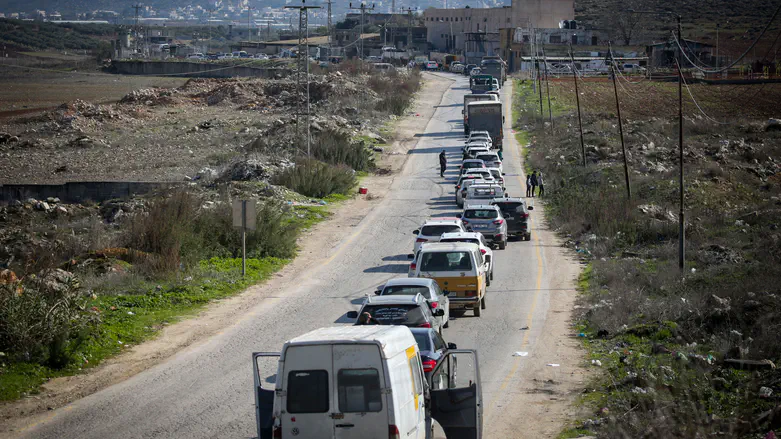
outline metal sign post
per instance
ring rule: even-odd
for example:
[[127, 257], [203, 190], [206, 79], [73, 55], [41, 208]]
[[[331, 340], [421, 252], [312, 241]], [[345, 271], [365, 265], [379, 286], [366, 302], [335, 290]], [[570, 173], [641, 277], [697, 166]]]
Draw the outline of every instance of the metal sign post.
[[232, 206], [233, 218], [233, 226], [241, 229], [242, 237], [242, 276], [246, 276], [246, 234], [247, 230], [256, 230], [256, 204], [254, 200], [233, 200]]

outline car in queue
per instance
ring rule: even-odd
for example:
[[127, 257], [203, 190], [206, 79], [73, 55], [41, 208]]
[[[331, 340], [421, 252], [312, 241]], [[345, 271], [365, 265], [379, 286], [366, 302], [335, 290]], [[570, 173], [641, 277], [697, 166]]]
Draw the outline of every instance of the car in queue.
[[426, 300], [432, 311], [439, 309], [445, 309], [445, 315], [440, 317], [435, 317], [440, 321], [438, 325], [446, 329], [449, 325], [449, 302], [447, 297], [447, 293], [441, 290], [436, 282], [430, 279], [403, 277], [389, 280], [384, 284], [379, 286], [375, 291], [375, 295], [381, 296], [406, 295], [412, 295], [421, 294]]
[[463, 207], [465, 208], [474, 205], [487, 205], [496, 198], [504, 198], [505, 195], [502, 186], [495, 182], [491, 183], [487, 183], [473, 184], [468, 187], [464, 199]]
[[533, 206], [527, 206], [526, 201], [522, 198], [508, 198], [493, 199], [490, 204], [497, 206], [501, 211], [504, 218], [507, 224], [507, 232], [508, 236], [516, 236], [523, 240], [529, 241], [531, 239], [530, 230], [528, 223], [529, 215], [529, 211], [533, 210]]
[[411, 327], [419, 327], [432, 328], [440, 332], [443, 328], [442, 319], [436, 319], [445, 315], [445, 310], [440, 308], [432, 310], [424, 297], [420, 293], [413, 296], [404, 295], [368, 296], [359, 311], [348, 311], [347, 318], [356, 318], [355, 325], [399, 325]]
[[465, 207], [462, 217], [468, 229], [472, 231], [481, 233], [490, 242], [501, 250], [505, 250], [507, 243], [507, 224], [502, 215], [500, 209], [496, 206], [488, 204], [478, 204]]
[[[430, 378], [431, 374], [440, 362], [447, 357], [447, 352], [452, 349], [457, 349], [456, 343], [446, 343], [441, 334], [430, 328], [409, 328], [417, 342], [423, 367], [423, 371], [427, 378]], [[438, 382], [436, 387], [445, 387], [447, 383]], [[453, 365], [453, 370], [458, 366]]]
[[467, 310], [473, 310], [475, 317], [480, 317], [482, 311], [486, 306], [486, 298], [489, 264], [485, 259], [478, 245], [470, 243], [434, 243], [423, 246], [417, 256], [415, 270], [412, 277], [424, 277], [436, 280], [441, 289], [449, 292], [450, 309], [451, 313], [462, 314]]
[[489, 265], [487, 284], [489, 287], [494, 277], [494, 266], [493, 251], [486, 239], [480, 232], [457, 232], [455, 233], [451, 233], [443, 234], [440, 241], [441, 243], [460, 242], [477, 244], [479, 247], [481, 252]]
[[413, 234], [417, 236], [413, 249], [416, 252], [423, 243], [438, 242], [442, 234], [457, 231], [466, 231], [461, 220], [455, 217], [453, 218], [433, 218], [426, 221], [420, 228], [413, 231]]
[[502, 161], [497, 152], [492, 151], [488, 151], [483, 153], [476, 154], [475, 157], [476, 159], [483, 160], [486, 165], [486, 167], [491, 168], [497, 168], [503, 171]]
[[486, 168], [485, 163], [481, 160], [466, 159], [462, 161], [461, 166], [461, 174], [465, 174], [466, 170], [477, 168]]
[[495, 184], [495, 180], [494, 182], [493, 179], [468, 179], [463, 181], [461, 188], [456, 191], [456, 203], [459, 207], [463, 207], [467, 194], [468, 189], [473, 185], [486, 185]]
[[503, 170], [504, 169], [488, 167], [487, 169], [496, 182], [502, 186], [505, 190], [506, 192], [505, 184], [505, 180], [504, 176], [506, 175], [503, 171]]
[[[479, 154], [491, 152], [491, 150], [489, 146], [482, 145], [476, 146], [471, 145], [467, 147], [464, 156], [464, 160], [472, 159], [476, 159]], [[485, 167], [488, 167], [487, 163]]]

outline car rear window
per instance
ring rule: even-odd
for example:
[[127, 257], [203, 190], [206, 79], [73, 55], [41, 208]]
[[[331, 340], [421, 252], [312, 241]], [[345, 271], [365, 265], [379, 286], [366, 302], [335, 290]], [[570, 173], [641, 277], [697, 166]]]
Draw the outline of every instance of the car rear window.
[[429, 288], [425, 286], [413, 286], [396, 285], [390, 286], [384, 288], [381, 295], [412, 295], [421, 294], [427, 299], [431, 299], [431, 292]]
[[420, 306], [414, 305], [367, 305], [362, 309], [362, 313], [367, 312], [379, 323], [385, 325], [399, 325], [418, 326], [426, 322], [426, 318]]
[[337, 375], [339, 408], [342, 413], [355, 413], [378, 412], [382, 410], [382, 399], [379, 375], [377, 369], [372, 368], [370, 369], [340, 369]]
[[288, 382], [287, 411], [290, 413], [321, 413], [328, 412], [329, 408], [329, 397], [328, 372], [324, 370], [305, 370], [301, 371], [291, 371], [288, 376]]
[[464, 212], [464, 217], [470, 219], [494, 219], [498, 218], [498, 212], [492, 209], [471, 209]]
[[432, 344], [428, 333], [422, 332], [413, 332], [414, 337], [418, 345], [420, 351], [432, 351]]
[[440, 236], [445, 233], [450, 233], [454, 232], [461, 231], [461, 228], [455, 225], [433, 225], [429, 226], [424, 226], [421, 231], [420, 235], [427, 236]]
[[422, 255], [420, 266], [420, 272], [449, 271], [467, 271], [472, 270], [472, 262], [469, 252], [427, 252]]
[[484, 163], [482, 162], [467, 162], [463, 164], [464, 169], [465, 168], [480, 168], [484, 167]]
[[474, 188], [469, 198], [497, 198], [497, 193], [496, 188]]
[[494, 154], [481, 154], [483, 155], [479, 155], [475, 158], [485, 161], [499, 161], [498, 156]]
[[508, 212], [514, 212], [518, 211], [518, 209], [523, 207], [523, 203], [515, 202], [505, 202], [501, 203], [495, 203], [496, 206], [500, 208], [500, 210]]

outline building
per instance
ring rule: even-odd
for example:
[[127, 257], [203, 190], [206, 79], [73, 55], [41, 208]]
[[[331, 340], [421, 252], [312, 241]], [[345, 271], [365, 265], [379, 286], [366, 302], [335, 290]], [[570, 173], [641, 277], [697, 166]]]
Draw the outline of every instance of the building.
[[496, 35], [496, 44], [495, 51], [499, 49], [499, 41], [498, 34], [500, 29], [524, 27], [547, 28], [557, 28], [562, 20], [574, 20], [574, 0], [512, 0], [512, 5], [495, 8], [489, 8], [427, 9], [423, 12], [424, 23], [428, 30], [428, 42], [432, 44], [435, 49], [448, 52], [463, 52], [466, 48], [468, 40], [473, 46], [477, 39], [476, 34]]
[[[680, 51], [678, 46], [674, 39], [668, 40], [670, 41], [653, 44], [646, 47], [646, 53], [648, 57], [650, 67], [657, 68], [672, 68], [676, 67], [675, 59], [679, 57]], [[686, 55], [700, 64], [714, 66], [718, 64], [714, 54], [714, 46], [710, 44], [684, 39], [683, 44], [686, 50]], [[693, 65], [687, 61], [685, 57], [682, 57], [681, 64], [681, 68], [689, 68]]]

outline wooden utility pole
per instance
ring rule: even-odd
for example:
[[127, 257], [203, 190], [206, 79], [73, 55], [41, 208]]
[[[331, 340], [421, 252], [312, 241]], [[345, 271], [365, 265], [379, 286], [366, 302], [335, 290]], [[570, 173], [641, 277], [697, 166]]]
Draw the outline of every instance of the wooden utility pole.
[[572, 66], [573, 77], [575, 85], [575, 90], [578, 115], [579, 129], [581, 150], [582, 156], [582, 164], [585, 168], [586, 164], [585, 147], [583, 130], [580, 101], [579, 98], [579, 93], [577, 73], [575, 65], [574, 55], [572, 45], [570, 42], [570, 55]]
[[631, 192], [630, 180], [627, 155], [625, 145], [622, 120], [620, 107], [620, 103], [617, 90], [617, 74], [616, 67], [612, 51], [612, 44], [610, 44], [608, 57], [609, 57], [611, 67], [612, 79], [614, 87], [615, 97], [617, 109], [618, 123], [623, 157], [623, 161], [627, 194], [629, 201], [632, 197]]

